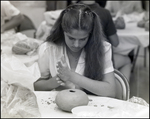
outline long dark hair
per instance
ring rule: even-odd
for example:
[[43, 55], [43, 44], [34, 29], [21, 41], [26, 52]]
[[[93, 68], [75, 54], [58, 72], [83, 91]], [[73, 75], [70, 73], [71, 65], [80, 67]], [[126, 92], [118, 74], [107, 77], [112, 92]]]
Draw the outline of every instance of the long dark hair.
[[67, 32], [71, 32], [72, 29], [83, 30], [87, 31], [90, 35], [87, 43], [84, 48], [86, 54], [85, 59], [85, 65], [84, 76], [85, 76], [94, 80], [101, 80], [103, 79], [104, 65], [104, 49], [103, 42], [105, 39], [100, 22], [100, 20], [96, 13], [92, 12], [89, 7], [83, 4], [75, 4], [69, 6], [64, 10], [61, 13], [59, 17], [55, 23], [51, 31], [51, 32], [46, 41], [51, 42], [52, 42], [58, 45], [61, 43], [65, 43], [64, 35], [64, 31]]

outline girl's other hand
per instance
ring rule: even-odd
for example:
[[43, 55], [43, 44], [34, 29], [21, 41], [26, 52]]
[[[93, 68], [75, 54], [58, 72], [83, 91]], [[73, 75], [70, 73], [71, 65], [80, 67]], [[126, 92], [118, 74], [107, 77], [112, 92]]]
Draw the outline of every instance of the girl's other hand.
[[61, 80], [65, 82], [69, 80], [71, 71], [70, 70], [66, 64], [62, 64], [62, 62], [58, 62], [57, 65], [58, 71], [57, 69], [58, 75], [58, 76]]
[[65, 84], [57, 75], [56, 79], [57, 83], [61, 85], [61, 86], [65, 86]]

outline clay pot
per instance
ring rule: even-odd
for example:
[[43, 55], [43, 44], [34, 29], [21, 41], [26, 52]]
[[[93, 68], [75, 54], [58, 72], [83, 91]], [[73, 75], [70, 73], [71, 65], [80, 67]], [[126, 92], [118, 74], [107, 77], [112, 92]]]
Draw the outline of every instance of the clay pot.
[[78, 89], [65, 89], [67, 90], [60, 91], [57, 95], [55, 99], [55, 101], [57, 105], [60, 109], [64, 111], [71, 112], [71, 110], [75, 107], [80, 106], [87, 105], [89, 101], [88, 97], [86, 93]]

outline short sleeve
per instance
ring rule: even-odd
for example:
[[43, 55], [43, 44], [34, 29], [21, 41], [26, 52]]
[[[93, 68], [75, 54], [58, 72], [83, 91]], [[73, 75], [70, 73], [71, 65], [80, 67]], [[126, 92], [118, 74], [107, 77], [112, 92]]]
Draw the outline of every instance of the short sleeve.
[[43, 44], [39, 47], [38, 55], [39, 55], [38, 63], [41, 74], [41, 78], [49, 78], [50, 76], [49, 63], [49, 59], [48, 55], [49, 57], [48, 53], [49, 55], [48, 48], [46, 46], [48, 45], [45, 43]]
[[107, 19], [108, 21], [106, 27], [106, 34], [108, 37], [112, 35], [116, 34], [117, 30], [116, 32], [116, 28], [115, 25], [112, 19], [112, 17], [109, 11], [107, 9]]
[[111, 44], [105, 41], [104, 42], [104, 48], [105, 46], [104, 51], [105, 51], [104, 60], [104, 74], [109, 73], [114, 71], [114, 69], [112, 61], [112, 55]]
[[9, 1], [5, 1], [4, 3], [3, 1], [3, 9], [5, 13], [6, 17], [10, 18], [19, 14], [20, 12], [17, 8], [12, 5]]

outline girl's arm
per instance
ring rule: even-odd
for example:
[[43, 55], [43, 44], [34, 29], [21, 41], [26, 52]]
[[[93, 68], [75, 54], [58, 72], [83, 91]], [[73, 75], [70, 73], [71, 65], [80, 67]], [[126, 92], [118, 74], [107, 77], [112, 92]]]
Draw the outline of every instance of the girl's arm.
[[116, 92], [115, 87], [115, 80], [114, 73], [112, 72], [104, 75], [104, 77], [103, 81], [99, 81], [93, 80], [84, 76], [78, 74], [74, 72], [73, 74], [72, 72], [72, 75], [70, 79], [70, 81], [87, 90], [97, 95], [111, 97], [115, 97], [116, 94], [114, 93]]
[[49, 78], [42, 78], [38, 79], [35, 83], [34, 81], [34, 90], [37, 91], [49, 91], [54, 89], [58, 87], [59, 86], [60, 86], [59, 82], [58, 84], [56, 79], [57, 77], [56, 75], [55, 77]]
[[70, 81], [75, 84], [93, 93], [97, 95], [112, 97], [115, 97], [115, 79], [114, 74], [113, 72], [105, 74], [104, 77], [103, 81], [98, 81], [90, 79], [84, 76], [80, 75], [73, 71], [71, 71], [68, 67], [64, 67], [59, 61], [58, 66], [58, 74], [59, 72], [58, 76], [62, 81], [67, 82], [65, 81]]

